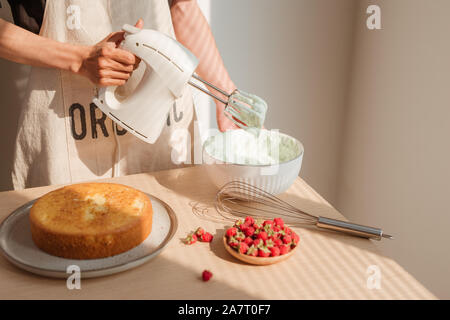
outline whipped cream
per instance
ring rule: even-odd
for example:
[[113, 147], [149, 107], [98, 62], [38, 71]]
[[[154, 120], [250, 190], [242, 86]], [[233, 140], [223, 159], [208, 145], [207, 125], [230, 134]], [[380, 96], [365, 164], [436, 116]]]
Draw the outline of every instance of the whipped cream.
[[273, 165], [292, 160], [299, 156], [301, 151], [298, 142], [293, 138], [274, 130], [259, 129], [254, 128], [231, 130], [208, 138], [204, 146], [206, 152], [214, 158], [222, 162], [249, 165]]

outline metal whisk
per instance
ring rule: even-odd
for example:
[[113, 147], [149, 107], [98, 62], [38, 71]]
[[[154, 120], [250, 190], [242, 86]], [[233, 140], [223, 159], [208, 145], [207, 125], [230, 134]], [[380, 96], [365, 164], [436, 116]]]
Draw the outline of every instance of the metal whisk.
[[375, 228], [309, 214], [295, 207], [283, 200], [259, 188], [243, 182], [237, 181], [232, 181], [223, 186], [216, 195], [216, 208], [221, 215], [225, 213], [240, 217], [251, 216], [258, 218], [268, 218], [281, 217], [289, 219], [288, 223], [303, 225], [314, 225], [319, 228], [342, 232], [361, 237], [379, 240], [383, 238], [393, 239], [392, 235], [384, 234], [382, 229]]
[[192, 86], [215, 99], [225, 105], [224, 114], [234, 123], [241, 128], [254, 127], [261, 128], [264, 122], [267, 109], [267, 104], [264, 100], [257, 96], [243, 91], [237, 90], [231, 93], [228, 93], [207, 81], [201, 78], [197, 74], [193, 73], [192, 77], [219, 92], [227, 98], [227, 100], [225, 100], [190, 80], [188, 83]]

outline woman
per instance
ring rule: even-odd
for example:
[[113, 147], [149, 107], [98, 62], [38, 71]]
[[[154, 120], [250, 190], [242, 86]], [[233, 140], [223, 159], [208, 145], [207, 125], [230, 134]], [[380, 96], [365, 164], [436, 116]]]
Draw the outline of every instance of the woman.
[[[174, 37], [195, 54], [201, 60], [196, 72], [203, 78], [231, 92], [236, 88], [226, 71], [209, 27], [195, 0], [175, 0], [170, 3], [166, 0], [43, 0], [37, 1], [9, 0], [17, 26], [0, 19], [0, 57], [16, 62], [33, 66], [19, 123], [12, 176], [14, 188], [19, 189], [44, 185], [72, 183], [85, 180], [173, 168], [182, 163], [190, 163], [191, 135], [184, 135], [179, 132], [192, 132], [193, 106], [192, 98], [189, 88], [175, 104], [168, 117], [166, 125], [158, 141], [152, 145], [144, 143], [116, 125], [91, 102], [99, 86], [124, 86], [139, 64], [139, 59], [132, 54], [117, 47], [123, 38], [123, 32], [113, 32], [126, 23], [137, 20], [136, 26], [154, 29]], [[223, 106], [217, 103], [217, 121], [221, 131], [236, 127], [222, 114]]]

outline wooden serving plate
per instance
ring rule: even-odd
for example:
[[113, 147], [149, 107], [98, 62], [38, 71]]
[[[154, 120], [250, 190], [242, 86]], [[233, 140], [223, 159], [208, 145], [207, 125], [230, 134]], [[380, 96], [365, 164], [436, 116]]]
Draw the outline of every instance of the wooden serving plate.
[[277, 263], [285, 260], [292, 256], [298, 248], [298, 243], [289, 253], [275, 257], [255, 257], [242, 254], [241, 254], [232, 248], [227, 244], [227, 238], [225, 235], [223, 238], [223, 242], [226, 250], [234, 257], [246, 263], [252, 264], [255, 265], [268, 265]]

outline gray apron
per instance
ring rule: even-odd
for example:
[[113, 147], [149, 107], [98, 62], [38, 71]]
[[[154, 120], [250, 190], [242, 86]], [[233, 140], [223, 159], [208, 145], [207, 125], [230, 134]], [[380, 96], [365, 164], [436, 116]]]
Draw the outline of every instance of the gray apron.
[[[66, 71], [41, 68], [33, 68], [30, 76], [29, 83], [19, 123], [12, 176], [14, 188], [18, 189], [55, 184], [65, 184], [108, 177], [174, 168], [191, 163], [193, 105], [191, 91], [187, 89], [183, 96], [175, 103], [168, 117], [162, 133], [156, 143], [152, 145], [143, 142], [122, 128], [117, 126], [91, 102], [97, 89], [85, 78]], [[119, 30], [124, 23], [133, 24], [142, 17], [146, 28], [158, 30], [174, 37], [168, 0], [47, 0], [45, 13], [40, 35], [62, 42], [83, 45], [92, 45], [102, 40], [111, 32]], [[127, 86], [131, 87], [139, 82], [144, 65], [142, 62], [140, 68], [134, 73]]]

